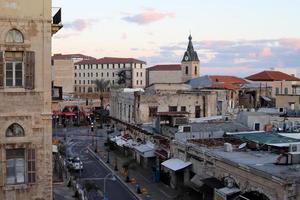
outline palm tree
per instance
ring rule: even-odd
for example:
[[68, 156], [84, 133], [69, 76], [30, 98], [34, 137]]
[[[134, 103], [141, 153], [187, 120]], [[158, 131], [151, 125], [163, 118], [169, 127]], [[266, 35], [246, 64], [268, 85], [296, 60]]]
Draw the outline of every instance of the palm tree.
[[103, 93], [109, 88], [110, 82], [109, 80], [100, 79], [96, 79], [94, 82], [95, 86], [96, 86], [97, 90], [100, 94], [100, 105], [102, 109], [103, 107]]

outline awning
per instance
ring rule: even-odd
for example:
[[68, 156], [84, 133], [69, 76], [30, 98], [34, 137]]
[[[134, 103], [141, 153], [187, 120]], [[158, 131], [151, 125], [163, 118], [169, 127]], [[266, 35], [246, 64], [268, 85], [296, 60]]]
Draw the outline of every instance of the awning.
[[208, 178], [209, 178], [211, 177], [205, 174], [200, 175], [196, 174], [197, 175], [194, 175], [190, 181], [192, 183], [192, 187], [197, 191], [200, 191], [200, 189], [204, 184], [205, 183], [201, 180]]
[[230, 195], [240, 192], [240, 189], [235, 187], [231, 188], [226, 187], [219, 189], [216, 190], [220, 193], [226, 195]]
[[261, 96], [262, 99], [266, 101], [271, 102], [272, 101], [269, 97], [265, 96]]
[[173, 171], [177, 171], [187, 167], [191, 165], [193, 163], [189, 162], [185, 162], [181, 160], [176, 158], [172, 158], [172, 159], [167, 160], [161, 163], [161, 165], [162, 165], [167, 168], [172, 170]]
[[142, 156], [145, 157], [155, 157], [154, 148], [146, 144], [142, 144], [142, 145], [135, 146], [134, 148], [136, 151], [137, 152]]

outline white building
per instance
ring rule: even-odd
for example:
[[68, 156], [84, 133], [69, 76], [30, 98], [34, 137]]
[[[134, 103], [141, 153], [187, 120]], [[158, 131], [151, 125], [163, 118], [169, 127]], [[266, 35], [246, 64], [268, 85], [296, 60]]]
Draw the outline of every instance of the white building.
[[74, 82], [75, 88], [74, 87], [75, 93], [82, 93], [95, 92], [96, 90], [95, 86], [93, 82], [98, 79], [108, 80], [112, 86], [117, 86], [135, 88], [144, 88], [146, 84], [146, 71], [145, 73], [146, 62], [132, 58], [124, 58], [106, 57], [98, 59], [92, 60], [83, 60], [79, 62], [75, 63], [75, 78]]

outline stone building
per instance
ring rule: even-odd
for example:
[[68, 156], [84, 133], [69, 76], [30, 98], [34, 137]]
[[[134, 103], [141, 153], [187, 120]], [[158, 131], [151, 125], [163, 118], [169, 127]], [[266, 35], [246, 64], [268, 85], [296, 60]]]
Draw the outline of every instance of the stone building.
[[51, 55], [51, 36], [61, 28], [61, 10], [57, 9], [51, 14], [51, 0], [14, 0], [10, 1], [0, 0], [0, 100], [1, 98], [0, 108], [0, 199], [11, 200], [22, 199], [27, 200], [31, 199], [35, 200], [39, 199], [52, 200], [52, 136], [51, 119], [52, 115], [51, 110], [51, 71], [50, 67]]
[[188, 38], [189, 40], [187, 48], [182, 59], [181, 64], [161, 64], [153, 66], [154, 67], [147, 68], [147, 86], [157, 83], [183, 83], [189, 80], [199, 77], [200, 73], [200, 63], [197, 52], [194, 49], [192, 42], [192, 37], [191, 34]]
[[157, 113], [170, 112], [185, 112], [189, 118], [196, 118], [213, 116], [217, 114], [217, 97], [215, 92], [210, 91], [190, 90], [188, 85], [184, 84], [153, 84], [152, 86], [148, 87], [143, 91], [129, 90], [125, 89], [121, 90], [115, 90], [111, 92], [110, 107], [111, 105], [111, 116], [126, 122], [133, 123], [147, 123], [152, 122]]
[[64, 95], [71, 94], [75, 93], [74, 92], [74, 62], [71, 60], [66, 60], [54, 58], [52, 58], [52, 64], [51, 68], [52, 72], [52, 80], [53, 86], [55, 86], [62, 87], [62, 91]]
[[146, 72], [145, 68], [146, 66], [146, 62], [132, 58], [121, 58], [109, 57], [105, 57], [100, 59], [83, 60], [79, 62], [75, 63], [75, 78], [74, 82], [75, 86], [75, 93], [89, 93], [96, 92], [96, 88], [93, 81], [97, 79], [102, 79], [110, 81], [111, 86], [116, 86], [134, 88], [144, 88], [146, 84]]

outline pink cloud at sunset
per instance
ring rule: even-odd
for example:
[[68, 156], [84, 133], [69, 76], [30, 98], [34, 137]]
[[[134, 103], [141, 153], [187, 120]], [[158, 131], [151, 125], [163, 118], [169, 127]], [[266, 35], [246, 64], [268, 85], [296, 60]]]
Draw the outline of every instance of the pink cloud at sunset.
[[124, 17], [123, 16], [123, 20], [127, 21], [128, 22], [136, 23], [140, 25], [143, 25], [159, 21], [169, 17], [170, 18], [171, 18], [175, 17], [175, 13], [169, 12], [163, 12], [153, 9], [148, 9], [140, 13], [135, 15], [131, 15]]
[[284, 46], [291, 48], [300, 49], [300, 38], [287, 38], [283, 39], [280, 39], [280, 43], [283, 47]]
[[268, 57], [272, 56], [272, 52], [271, 48], [267, 47], [266, 47], [262, 49], [260, 53], [261, 56], [264, 57]]
[[99, 20], [93, 19], [77, 19], [73, 21], [68, 23], [68, 22], [64, 24], [64, 28], [69, 29], [71, 29], [75, 31], [82, 31], [86, 29], [91, 27], [92, 25], [98, 21]]

